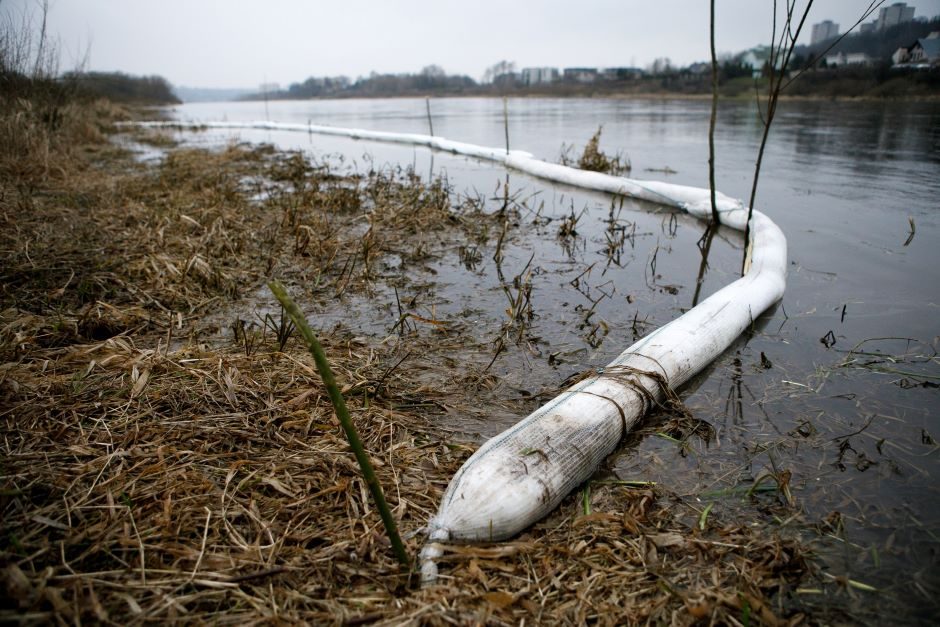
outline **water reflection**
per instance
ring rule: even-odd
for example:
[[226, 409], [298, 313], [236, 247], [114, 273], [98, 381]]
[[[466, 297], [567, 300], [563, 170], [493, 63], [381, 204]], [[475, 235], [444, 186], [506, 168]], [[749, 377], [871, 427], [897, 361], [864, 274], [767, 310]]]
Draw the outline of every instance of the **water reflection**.
[[940, 125], [940, 117], [933, 106], [914, 103], [841, 103], [834, 105], [820, 103], [808, 104], [792, 115], [779, 117], [777, 132], [789, 134], [798, 155], [811, 158], [807, 163], [818, 163], [825, 160], [819, 157], [839, 157], [866, 175], [878, 175], [880, 171], [871, 165], [888, 161], [906, 160], [915, 155], [923, 155], [933, 160], [939, 159], [936, 143], [937, 130], [927, 130]]
[[696, 283], [691, 306], [693, 308], [698, 304], [701, 293], [701, 289], [705, 279], [705, 274], [708, 267], [708, 256], [717, 226], [713, 223], [709, 221], [702, 236], [698, 241], [697, 244], [701, 257]]
[[[937, 549], [927, 530], [940, 528], [936, 483], [936, 445], [926, 444], [940, 433], [935, 387], [901, 387], [907, 375], [841, 367], [845, 349], [872, 337], [934, 338], [940, 294], [940, 236], [936, 200], [940, 193], [940, 104], [789, 102], [783, 103], [767, 152], [758, 202], [787, 234], [791, 264], [783, 306], [761, 317], [751, 330], [681, 391], [689, 407], [720, 429], [716, 445], [693, 445], [694, 455], [682, 456], [671, 441], [651, 436], [636, 442], [616, 463], [623, 478], [653, 480], [666, 494], [695, 494], [701, 490], [749, 489], [761, 472], [788, 473], [804, 531], [822, 527], [836, 509], [845, 520], [842, 530], [863, 552], [842, 543], [846, 565], [868, 564], [865, 551], [875, 545], [887, 566], [870, 575], [878, 586], [905, 579], [909, 557], [894, 553], [890, 525], [898, 526], [922, 563]], [[456, 319], [472, 309], [474, 334], [484, 344], [489, 373], [503, 384], [528, 390], [557, 387], [569, 373], [605, 364], [630, 343], [739, 276], [741, 244], [682, 215], [655, 213], [652, 205], [569, 189], [450, 155], [363, 142], [243, 132], [242, 136], [322, 153], [372, 154], [376, 163], [414, 163], [416, 171], [446, 174], [458, 194], [482, 188], [481, 201], [499, 220], [490, 233], [414, 268], [400, 282], [415, 294], [435, 284], [434, 310], [440, 319]], [[669, 164], [677, 182], [704, 187], [707, 180], [706, 103], [528, 99], [510, 102], [509, 118], [514, 145], [553, 160], [563, 143], [584, 142], [604, 123], [603, 149], [627, 151], [637, 171]], [[272, 119], [314, 121], [384, 130], [426, 132], [425, 102], [397, 101], [271, 103]], [[720, 111], [717, 141], [719, 189], [740, 198], [749, 192], [760, 126], [753, 103], [728, 103]], [[433, 102], [435, 131], [445, 137], [488, 145], [504, 144], [502, 101], [459, 99]], [[367, 318], [373, 306], [350, 299], [324, 305], [323, 320]], [[727, 513], [737, 507], [749, 518], [760, 518], [777, 492], [722, 500]], [[180, 114], [233, 119], [249, 114], [238, 104], [180, 108]], [[521, 416], [501, 413], [473, 423], [483, 437], [493, 435]], [[917, 236], [905, 248], [910, 216], [916, 220]], [[839, 343], [827, 346], [818, 340], [834, 328]], [[529, 204], [533, 193], [541, 194], [538, 210]], [[504, 351], [490, 343], [502, 337]]]

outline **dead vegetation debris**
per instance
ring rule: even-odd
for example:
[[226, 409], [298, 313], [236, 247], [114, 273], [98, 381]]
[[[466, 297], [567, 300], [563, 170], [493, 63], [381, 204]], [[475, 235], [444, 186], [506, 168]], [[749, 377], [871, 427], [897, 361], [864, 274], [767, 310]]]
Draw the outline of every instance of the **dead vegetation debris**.
[[593, 136], [586, 143], [581, 155], [576, 160], [571, 156], [572, 146], [563, 145], [561, 155], [560, 162], [564, 165], [575, 167], [584, 170], [604, 173], [617, 176], [630, 174], [632, 167], [629, 157], [619, 153], [611, 156], [603, 152], [600, 148], [600, 140], [603, 129], [601, 125]]
[[[381, 261], [394, 254], [407, 266], [464, 246], [491, 246], [492, 238], [480, 237], [481, 220], [495, 237], [501, 223], [473, 202], [458, 206], [443, 181], [424, 182], [405, 170], [343, 175], [299, 155], [234, 144], [221, 151], [172, 148], [158, 164], [141, 165], [105, 141], [114, 112], [97, 112], [98, 125], [50, 142], [49, 162], [28, 177], [4, 155], [0, 195], [0, 420], [3, 426], [0, 483], [0, 620], [24, 623], [299, 622], [334, 624], [550, 623], [797, 624], [805, 617], [791, 607], [791, 593], [809, 570], [798, 541], [710, 518], [707, 527], [698, 506], [653, 487], [599, 482], [585, 496], [573, 495], [548, 519], [511, 543], [447, 547], [440, 585], [418, 590], [415, 576], [399, 569], [311, 360], [282, 320], [273, 315], [249, 341], [244, 324], [232, 343], [211, 342], [199, 334], [199, 322], [277, 274], [309, 300], [336, 298], [348, 290], [367, 292], [384, 277]], [[461, 339], [430, 324], [431, 334], [407, 333], [373, 344], [337, 329], [322, 337], [356, 423], [413, 556], [449, 479], [475, 447], [472, 437], [443, 429], [435, 416], [475, 411], [489, 402], [485, 386], [471, 386], [478, 406], [463, 408], [457, 391], [473, 376], [453, 354]], [[528, 316], [524, 272], [508, 295], [514, 319]], [[487, 360], [480, 352], [476, 377]]]

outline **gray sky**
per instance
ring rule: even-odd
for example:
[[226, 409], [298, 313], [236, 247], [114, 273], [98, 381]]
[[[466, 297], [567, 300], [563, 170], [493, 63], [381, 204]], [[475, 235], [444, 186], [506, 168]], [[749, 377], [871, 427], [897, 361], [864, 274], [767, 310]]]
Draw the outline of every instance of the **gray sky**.
[[[354, 78], [371, 72], [415, 72], [434, 62], [450, 73], [465, 73], [479, 80], [486, 67], [504, 58], [524, 66], [646, 66], [658, 57], [669, 57], [676, 66], [708, 58], [708, 0], [544, 0], [536, 3], [505, 0], [265, 0], [52, 0], [50, 31], [61, 38], [63, 69], [68, 69], [82, 50], [90, 46], [90, 70], [162, 75], [176, 85], [211, 87], [254, 87], [266, 80], [286, 85], [313, 76], [344, 74]], [[739, 51], [770, 40], [772, 0], [716, 0], [717, 47], [720, 51]], [[808, 24], [830, 19], [847, 28], [868, 4], [868, 0], [816, 0]], [[908, 0], [918, 16], [940, 15], [940, 0]], [[17, 11], [36, 6], [39, 0], [0, 0], [0, 11]], [[810, 25], [801, 40], [808, 42]]]

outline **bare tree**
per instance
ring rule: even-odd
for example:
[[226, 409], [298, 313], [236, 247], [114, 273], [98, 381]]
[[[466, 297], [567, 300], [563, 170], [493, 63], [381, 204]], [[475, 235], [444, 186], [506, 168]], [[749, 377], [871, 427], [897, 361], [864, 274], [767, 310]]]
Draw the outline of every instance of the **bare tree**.
[[[773, 0], [772, 34], [767, 65], [768, 80], [766, 99], [762, 102], [755, 82], [759, 116], [763, 125], [762, 137], [759, 147], [750, 197], [748, 205], [749, 209], [745, 241], [745, 264], [749, 254], [750, 226], [757, 190], [764, 152], [782, 91], [802, 74], [802, 70], [790, 78], [788, 72], [799, 37], [813, 5], [813, 0], [808, 0], [801, 12], [797, 10], [797, 0], [784, 0], [784, 11], [782, 23], [778, 34], [778, 1]], [[871, 0], [854, 25], [835, 42], [833, 46], [873, 13], [886, 0]]]
[[42, 12], [41, 19], [41, 24], [39, 32], [39, 38], [33, 74], [36, 78], [41, 78], [44, 70], [43, 58], [45, 45], [47, 36], [48, 0], [42, 0], [41, 7]]
[[432, 79], [440, 79], [446, 77], [446, 72], [441, 66], [434, 64], [423, 67], [421, 71], [421, 75], [427, 78]]
[[515, 62], [503, 60], [487, 68], [483, 76], [482, 82], [486, 83], [490, 83], [500, 76], [507, 74], [512, 74], [515, 70]]
[[[857, 28], [861, 23], [867, 19], [887, 1], [885, 0], [872, 0], [853, 25], [832, 42], [828, 47], [814, 57], [815, 60], [823, 60], [827, 53], [837, 46], [843, 39]], [[810, 62], [789, 77], [782, 87], [784, 91], [790, 84], [796, 80], [813, 65], [813, 58]]]
[[793, 27], [795, 18], [796, 0], [785, 0], [786, 6], [785, 19], [778, 38], [777, 27], [778, 8], [776, 0], [773, 3], [772, 34], [767, 69], [769, 76], [768, 91], [765, 103], [762, 104], [758, 93], [758, 110], [763, 126], [763, 131], [758, 153], [749, 204], [749, 223], [754, 204], [763, 156], [772, 123], [775, 115], [780, 94], [782, 90], [782, 82], [786, 74], [798, 38], [813, 5], [813, 0], [808, 1], [798, 21], [794, 32]]
[[58, 72], [59, 54], [59, 41], [49, 37], [47, 25], [50, 6], [48, 0], [35, 1], [38, 17], [33, 7], [10, 8], [8, 4], [0, 4], [0, 72], [37, 79], [50, 79], [55, 77]]
[[655, 59], [648, 67], [651, 74], [658, 76], [669, 74], [673, 71], [673, 66], [669, 57], [660, 57]]

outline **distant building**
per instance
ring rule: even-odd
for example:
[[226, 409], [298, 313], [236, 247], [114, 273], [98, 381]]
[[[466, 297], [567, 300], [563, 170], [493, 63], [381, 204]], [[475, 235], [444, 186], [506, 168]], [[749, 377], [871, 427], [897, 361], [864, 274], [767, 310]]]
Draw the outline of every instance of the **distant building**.
[[914, 20], [914, 15], [915, 7], [908, 7], [904, 2], [899, 2], [886, 7], [882, 7], [879, 11], [879, 16], [875, 23], [875, 29], [879, 31], [883, 31], [893, 26], [910, 22]]
[[521, 82], [525, 85], [531, 85], [553, 83], [559, 79], [559, 72], [557, 68], [551, 67], [532, 67], [522, 69], [521, 74]]
[[259, 84], [259, 91], [262, 93], [271, 93], [280, 91], [280, 87], [279, 83], [273, 82], [266, 83]]
[[891, 57], [892, 61], [895, 66], [904, 65], [940, 65], [940, 31], [933, 31], [925, 38], [919, 39], [909, 46], [898, 48]]
[[856, 65], [871, 65], [874, 59], [865, 53], [844, 53], [840, 52], [835, 54], [825, 56], [826, 65], [830, 67]]
[[599, 75], [605, 80], [609, 80], [613, 81], [620, 80], [630, 80], [639, 78], [643, 75], [643, 71], [641, 69], [633, 67], [610, 67], [602, 69]]
[[[758, 46], [743, 53], [737, 57], [737, 61], [743, 66], [751, 69], [753, 77], [760, 77], [763, 72], [764, 67], [769, 63], [770, 53], [770, 46]], [[777, 64], [782, 65], [783, 55], [778, 55]]]
[[516, 85], [521, 81], [521, 77], [520, 73], [514, 72], [505, 72], [495, 76], [492, 81], [494, 85], [505, 87], [510, 87]]
[[598, 70], [595, 68], [564, 68], [564, 79], [568, 81], [584, 83], [592, 83], [596, 81], [598, 76]]
[[688, 74], [697, 75], [703, 75], [711, 73], [712, 69], [712, 66], [710, 62], [697, 62], [688, 66], [685, 70]]
[[824, 21], [813, 25], [811, 37], [811, 45], [813, 45], [837, 37], [839, 34], [839, 25], [829, 20]]
[[872, 22], [864, 23], [859, 26], [859, 34], [867, 34], [875, 32], [876, 28], [876, 22]]
[[904, 64], [908, 61], [910, 54], [910, 47], [900, 47], [891, 55], [892, 64], [896, 66]]
[[940, 32], [934, 31], [926, 38], [919, 39], [916, 43], [911, 46], [909, 54], [908, 62], [914, 64], [925, 64], [936, 65], [940, 64]]

